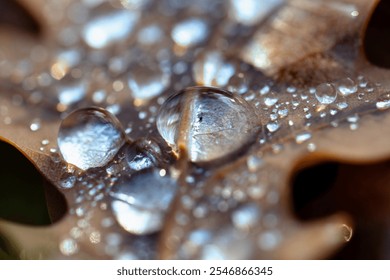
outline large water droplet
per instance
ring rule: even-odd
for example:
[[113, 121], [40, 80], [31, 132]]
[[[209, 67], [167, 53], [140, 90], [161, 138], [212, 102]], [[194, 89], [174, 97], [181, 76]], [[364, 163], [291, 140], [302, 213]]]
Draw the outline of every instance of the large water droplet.
[[171, 97], [164, 103], [160, 110], [157, 120], [157, 127], [159, 132], [169, 145], [178, 151], [184, 147], [187, 151], [189, 159], [194, 162], [204, 162], [217, 159], [237, 150], [244, 146], [254, 139], [255, 134], [260, 128], [257, 118], [253, 110], [247, 102], [239, 96], [220, 89], [207, 87], [192, 87], [186, 89]]
[[65, 161], [78, 167], [84, 170], [94, 167], [104, 166], [113, 158], [125, 141], [125, 135], [118, 120], [106, 110], [99, 108], [83, 108], [75, 111], [68, 115], [62, 122], [59, 130], [58, 141], [59, 150]]
[[326, 104], [325, 105], [333, 103], [337, 98], [337, 92], [331, 84], [327, 83], [323, 83], [316, 87], [315, 94], [317, 100], [322, 104]]
[[125, 177], [120, 180], [111, 188], [110, 195], [113, 199], [111, 205], [115, 216], [119, 224], [127, 231], [134, 234], [147, 234], [155, 232], [161, 229], [165, 215], [174, 197], [177, 187], [176, 183], [169, 175], [161, 176], [158, 169], [149, 169], [135, 174], [130, 177]]
[[93, 48], [100, 49], [119, 41], [126, 39], [133, 29], [135, 24], [139, 17], [139, 13], [132, 11], [120, 9], [116, 10], [111, 9], [107, 12], [108, 11], [101, 12], [99, 8], [104, 9], [98, 6], [98, 10], [95, 17], [94, 15], [91, 20], [86, 24], [82, 31], [82, 35], [84, 40], [89, 46]]
[[177, 44], [183, 47], [190, 47], [194, 45], [198, 44], [205, 40], [208, 35], [208, 27], [205, 21], [201, 19], [197, 18], [190, 18], [175, 25], [171, 33], [172, 38], [175, 42]]
[[132, 96], [137, 99], [146, 100], [153, 98], [159, 95], [166, 89], [170, 82], [170, 73], [162, 69], [156, 62], [151, 65], [139, 65], [131, 70], [128, 80], [128, 85], [131, 91]]

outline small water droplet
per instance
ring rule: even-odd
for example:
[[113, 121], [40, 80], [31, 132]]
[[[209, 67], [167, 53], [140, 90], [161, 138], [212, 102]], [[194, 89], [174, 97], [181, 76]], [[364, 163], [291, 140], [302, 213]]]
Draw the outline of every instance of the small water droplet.
[[74, 186], [76, 181], [76, 177], [72, 174], [68, 173], [64, 173], [61, 178], [60, 181], [60, 186], [65, 189], [69, 189], [73, 187]]
[[278, 101], [278, 97], [273, 93], [270, 94], [264, 98], [264, 103], [267, 107], [271, 107], [277, 103]]
[[259, 236], [258, 241], [258, 245], [260, 248], [261, 249], [265, 251], [269, 251], [275, 249], [279, 244], [281, 240], [281, 237], [279, 232], [275, 231], [266, 231]]
[[376, 103], [376, 108], [380, 110], [385, 110], [389, 108], [390, 108], [390, 94], [388, 93], [381, 95], [378, 99]]
[[183, 47], [190, 47], [196, 45], [200, 43], [206, 39], [208, 35], [208, 27], [207, 23], [203, 20], [198, 18], [191, 18], [178, 23], [174, 26], [171, 33], [172, 38], [175, 42], [177, 44]]
[[203, 54], [197, 59], [193, 66], [193, 72], [194, 78], [197, 83], [201, 85], [210, 86], [226, 86], [229, 80], [235, 72], [235, 70], [232, 64], [225, 62], [220, 52], [215, 51], [211, 51]]
[[132, 31], [139, 17], [139, 13], [132, 11], [120, 9], [114, 9], [108, 8], [108, 11], [101, 12], [102, 7], [98, 7], [96, 13], [88, 23], [84, 27], [82, 31], [82, 36], [84, 40], [89, 46], [93, 48], [100, 49], [127, 38]]
[[268, 130], [272, 133], [276, 131], [280, 128], [280, 125], [276, 122], [270, 122], [272, 123], [268, 123], [266, 126]]
[[263, 2], [256, 0], [230, 0], [229, 15], [230, 18], [239, 23], [246, 25], [253, 25], [263, 20], [270, 15], [273, 10], [283, 3], [284, 0], [270, 0]]
[[307, 148], [308, 151], [310, 152], [314, 152], [317, 148], [315, 144], [313, 143], [308, 143]]
[[60, 127], [57, 141], [60, 152], [65, 161], [78, 167], [84, 170], [94, 167], [98, 167], [106, 165], [115, 155], [123, 144], [125, 140], [125, 135], [118, 120], [106, 110], [99, 108], [83, 108], [75, 111], [68, 115], [62, 122]]
[[120, 154], [124, 153], [124, 157], [127, 165], [130, 169], [134, 171], [138, 171], [152, 167], [156, 167], [158, 165], [159, 159], [161, 155], [161, 150], [159, 146], [156, 142], [152, 140], [140, 139], [131, 145], [127, 145], [121, 150]]
[[119, 224], [127, 231], [134, 234], [148, 234], [160, 230], [162, 226], [165, 214], [168, 209], [175, 194], [177, 186], [175, 181], [168, 175], [161, 177], [158, 170], [149, 169], [135, 174], [130, 177], [123, 177], [111, 188], [110, 195], [113, 199], [111, 205], [115, 216]]
[[147, 66], [143, 65], [138, 65], [131, 69], [128, 80], [128, 85], [131, 91], [132, 96], [137, 99], [146, 100], [156, 97], [162, 93], [166, 89], [170, 82], [170, 73], [162, 68], [155, 62]]
[[214, 160], [236, 151], [252, 140], [259, 129], [256, 116], [249, 104], [241, 97], [220, 89], [205, 87], [194, 87], [188, 88], [169, 98], [163, 105], [160, 110], [157, 120], [157, 128], [162, 137], [177, 151], [181, 148], [186, 148], [190, 160], [194, 162], [204, 162]]
[[311, 139], [312, 136], [310, 132], [304, 132], [297, 134], [295, 138], [296, 143], [299, 144], [300, 144], [310, 139]]
[[39, 119], [35, 119], [35, 121], [34, 119], [30, 125], [30, 130], [34, 132], [38, 131], [41, 127], [41, 123]]
[[59, 245], [59, 248], [62, 254], [66, 255], [64, 256], [69, 256], [73, 255], [77, 253], [79, 249], [78, 250], [78, 245], [76, 241], [74, 239], [70, 238], [65, 238], [67, 239], [62, 240]]
[[224, 228], [213, 234], [211, 240], [203, 247], [201, 251], [200, 258], [204, 260], [214, 260], [231, 259], [229, 260], [238, 259], [248, 259], [252, 253], [253, 249], [249, 240], [240, 236], [232, 226], [228, 228]]
[[254, 155], [252, 155], [248, 157], [247, 162], [248, 169], [252, 172], [254, 172], [258, 170], [264, 163], [262, 159], [261, 158]]
[[316, 98], [321, 104], [325, 104], [325, 105], [333, 103], [337, 98], [337, 92], [334, 88], [330, 83], [324, 83], [317, 86], [317, 88], [315, 90], [315, 94]]
[[350, 78], [345, 78], [341, 80], [340, 80], [335, 84], [340, 93], [344, 96], [347, 96], [351, 94], [356, 93], [358, 88], [355, 82]]
[[229, 79], [228, 86], [228, 90], [234, 93], [243, 94], [247, 92], [248, 90], [248, 84], [246, 79], [243, 73], [238, 73], [238, 74], [233, 76]]
[[254, 227], [259, 221], [260, 215], [260, 210], [258, 206], [254, 203], [250, 203], [239, 207], [232, 214], [232, 220], [233, 224], [236, 228], [240, 230], [247, 231]]

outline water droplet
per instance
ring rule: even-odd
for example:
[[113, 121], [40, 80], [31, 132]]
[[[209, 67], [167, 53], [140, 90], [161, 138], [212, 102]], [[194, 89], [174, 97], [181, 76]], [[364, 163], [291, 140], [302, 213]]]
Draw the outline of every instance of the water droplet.
[[284, 2], [284, 0], [271, 0], [263, 2], [255, 0], [230, 0], [230, 5], [229, 14], [230, 18], [239, 23], [246, 25], [253, 25], [263, 20], [270, 15], [272, 11]]
[[61, 178], [60, 181], [60, 186], [65, 189], [69, 189], [73, 187], [76, 181], [76, 177], [72, 174], [68, 173], [64, 173]]
[[212, 233], [208, 230], [202, 229], [198, 229], [191, 232], [181, 248], [180, 249], [180, 255], [182, 259], [186, 259], [190, 258], [198, 253], [202, 246], [206, 245], [211, 239], [212, 235]]
[[232, 213], [232, 221], [234, 226], [238, 229], [245, 231], [247, 231], [254, 227], [259, 221], [260, 215], [260, 211], [259, 207], [255, 204], [251, 203], [246, 205], [241, 206]]
[[[139, 13], [133, 11], [125, 10], [116, 10], [110, 9], [110, 11], [106, 11], [102, 13], [101, 11], [97, 11], [97, 13], [84, 27], [82, 31], [82, 35], [84, 40], [89, 46], [93, 48], [100, 49], [110, 45], [116, 42], [126, 39], [132, 31], [139, 17]], [[99, 10], [103, 7], [98, 7]]]
[[347, 108], [348, 107], [348, 103], [344, 102], [339, 102], [341, 103], [337, 103], [336, 106], [339, 110], [342, 110]]
[[175, 42], [177, 44], [183, 47], [187, 48], [200, 43], [206, 39], [208, 35], [208, 26], [204, 20], [197, 18], [190, 18], [175, 25], [171, 33], [172, 38]]
[[111, 205], [115, 216], [119, 224], [127, 231], [134, 234], [148, 234], [160, 230], [162, 226], [165, 214], [168, 209], [175, 194], [177, 186], [175, 181], [168, 175], [161, 177], [158, 170], [149, 169], [135, 174], [130, 177], [123, 177], [111, 188], [110, 195], [113, 199]]
[[254, 155], [252, 155], [248, 157], [247, 162], [248, 169], [252, 172], [256, 172], [259, 168], [263, 166], [264, 163], [262, 159], [261, 158]]
[[308, 143], [307, 148], [308, 151], [310, 152], [314, 152], [317, 148], [315, 144], [313, 143]]
[[193, 66], [193, 74], [196, 82], [201, 85], [210, 86], [225, 86], [234, 73], [235, 70], [232, 64], [225, 62], [220, 52], [215, 51], [211, 51], [205, 53], [199, 57], [196, 61]]
[[258, 241], [258, 245], [260, 248], [261, 249], [265, 251], [269, 251], [275, 249], [279, 244], [281, 240], [281, 237], [279, 232], [275, 231], [266, 231], [259, 236]]
[[347, 96], [351, 94], [356, 93], [358, 88], [355, 82], [350, 78], [346, 78], [336, 82], [336, 86], [341, 94], [345, 96]]
[[155, 141], [151, 140], [142, 139], [137, 141], [131, 145], [126, 145], [121, 153], [123, 153], [128, 167], [134, 171], [138, 171], [152, 167], [158, 166], [159, 157], [161, 156], [161, 150], [159, 146]]
[[276, 122], [270, 122], [272, 123], [268, 123], [266, 126], [268, 130], [272, 133], [276, 131], [280, 128], [280, 125]]
[[67, 77], [62, 80], [61, 80], [60, 84], [57, 84], [56, 90], [58, 98], [58, 100], [62, 107], [64, 107], [65, 108], [60, 111], [63, 111], [67, 109], [67, 107], [80, 101], [85, 97], [87, 90], [87, 84], [85, 80], [78, 79], [74, 79], [71, 77]]
[[248, 84], [246, 79], [243, 73], [239, 73], [239, 74], [232, 76], [229, 80], [228, 86], [228, 90], [234, 93], [243, 94], [247, 92], [248, 90]]
[[325, 104], [325, 105], [333, 103], [337, 98], [337, 92], [334, 88], [330, 83], [324, 83], [317, 86], [317, 88], [315, 90], [315, 94], [316, 98], [321, 104]]
[[128, 85], [131, 91], [132, 97], [143, 100], [148, 100], [157, 96], [161, 94], [167, 87], [170, 83], [170, 73], [162, 69], [160, 65], [157, 64], [157, 62], [154, 62], [149, 65], [138, 65], [131, 69], [128, 80]]
[[169, 98], [162, 106], [157, 119], [157, 128], [162, 137], [177, 151], [182, 148], [186, 148], [190, 160], [194, 162], [201, 162], [210, 161], [224, 156], [241, 148], [252, 140], [259, 129], [257, 122], [257, 118], [249, 104], [239, 96], [223, 90], [215, 88], [203, 87], [188, 88]]
[[297, 134], [295, 138], [296, 143], [299, 144], [300, 144], [310, 139], [311, 139], [312, 136], [310, 132], [304, 132]]
[[278, 114], [280, 118], [284, 118], [288, 116], [289, 111], [287, 107], [283, 107], [278, 109]]
[[77, 242], [73, 239], [69, 238], [65, 238], [67, 239], [62, 240], [60, 244], [59, 243], [59, 248], [62, 254], [66, 255], [64, 256], [69, 256], [73, 255], [78, 252], [78, 246]]
[[35, 121], [34, 119], [30, 125], [30, 130], [34, 132], [38, 131], [41, 127], [41, 123], [39, 119], [35, 119]]
[[376, 108], [380, 110], [385, 110], [389, 108], [390, 108], [390, 94], [388, 93], [381, 95], [378, 99], [376, 103]]
[[163, 33], [160, 27], [156, 25], [149, 25], [151, 26], [147, 26], [140, 30], [138, 34], [138, 40], [141, 44], [146, 45], [151, 45], [155, 44], [161, 40], [163, 36]]
[[204, 246], [201, 251], [200, 258], [204, 260], [219, 260], [228, 259], [232, 260], [237, 259], [248, 259], [252, 253], [253, 249], [249, 240], [239, 235], [233, 227], [229, 228], [225, 228], [221, 230], [214, 234], [208, 244]]
[[271, 107], [275, 105], [278, 101], [279, 99], [277, 95], [276, 96], [275, 92], [272, 92], [268, 94], [264, 97], [264, 103], [267, 107]]
[[83, 108], [75, 111], [68, 115], [62, 122], [59, 131], [58, 140], [58, 146], [61, 154], [65, 161], [78, 167], [84, 170], [94, 167], [98, 167], [106, 165], [115, 155], [123, 144], [125, 140], [125, 135], [118, 120], [106, 110], [99, 108]]

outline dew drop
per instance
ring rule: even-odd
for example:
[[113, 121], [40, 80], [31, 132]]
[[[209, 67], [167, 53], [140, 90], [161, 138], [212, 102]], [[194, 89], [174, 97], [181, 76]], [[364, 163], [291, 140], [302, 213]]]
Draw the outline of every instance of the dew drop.
[[297, 134], [295, 138], [295, 140], [297, 144], [301, 144], [306, 141], [310, 139], [311, 139], [312, 136], [310, 132], [303, 132], [298, 134]]
[[271, 122], [266, 125], [266, 126], [268, 130], [272, 133], [276, 131], [280, 128], [280, 125], [276, 122]]
[[205, 53], [199, 57], [196, 61], [193, 66], [193, 73], [195, 81], [200, 85], [211, 86], [225, 86], [234, 73], [235, 70], [232, 64], [225, 62], [220, 52], [215, 51], [211, 51]]
[[330, 83], [324, 83], [317, 86], [317, 88], [315, 90], [315, 96], [318, 101], [322, 104], [326, 104], [325, 105], [333, 103], [337, 98], [337, 92], [334, 88]]
[[248, 259], [252, 253], [253, 249], [249, 240], [237, 234], [236, 230], [232, 227], [225, 228], [214, 234], [208, 244], [203, 247], [200, 256], [201, 259], [205, 260], [219, 260], [228, 259], [232, 260], [239, 259]]
[[113, 186], [110, 192], [112, 199], [111, 205], [114, 214], [119, 224], [128, 232], [139, 235], [152, 233], [160, 230], [163, 224], [164, 217], [174, 197], [177, 186], [175, 181], [168, 175], [161, 177], [158, 169], [149, 169], [135, 174], [130, 177], [123, 177]]
[[248, 90], [248, 84], [246, 79], [243, 73], [239, 73], [239, 74], [232, 76], [229, 80], [228, 86], [228, 90], [234, 93], [243, 94], [247, 92]]
[[166, 89], [170, 82], [170, 73], [162, 69], [160, 65], [155, 62], [150, 65], [138, 65], [132, 69], [129, 75], [128, 81], [128, 85], [131, 91], [132, 96], [137, 99], [148, 100], [155, 97], [159, 95]]
[[197, 18], [190, 18], [175, 25], [171, 33], [172, 38], [175, 42], [177, 44], [183, 47], [190, 47], [196, 45], [200, 43], [206, 39], [208, 35], [208, 26], [204, 20]]
[[74, 186], [76, 181], [76, 177], [72, 174], [68, 173], [64, 173], [66, 174], [63, 174], [60, 180], [60, 186], [65, 189], [69, 189], [73, 187]]
[[41, 127], [41, 123], [39, 119], [35, 119], [35, 121], [34, 119], [30, 125], [30, 130], [34, 132], [38, 131]]
[[264, 161], [259, 157], [254, 155], [252, 155], [248, 157], [247, 162], [248, 169], [252, 172], [256, 172], [258, 169], [264, 165]]
[[119, 9], [115, 10], [110, 9], [110, 11], [106, 11], [102, 13], [99, 11], [97, 11], [97, 15], [92, 17], [92, 18], [85, 26], [82, 31], [82, 36], [85, 42], [91, 47], [96, 49], [100, 49], [110, 45], [116, 42], [126, 39], [133, 29], [139, 17], [139, 13], [132, 11]]
[[64, 256], [69, 256], [73, 255], [79, 251], [77, 242], [73, 239], [69, 238], [65, 238], [67, 239], [62, 240], [59, 245], [59, 248], [62, 254], [66, 255]]
[[258, 245], [260, 248], [261, 249], [265, 251], [269, 251], [275, 249], [279, 244], [281, 240], [281, 237], [279, 232], [275, 231], [266, 231], [259, 236], [258, 241]]
[[78, 167], [84, 170], [94, 167], [100, 167], [105, 165], [113, 158], [125, 141], [125, 135], [118, 120], [106, 110], [94, 107], [77, 110], [68, 115], [62, 122], [60, 127], [57, 141], [60, 152], [65, 161]]
[[336, 81], [336, 86], [339, 91], [343, 96], [347, 96], [351, 94], [356, 93], [358, 88], [355, 82], [350, 78], [346, 78], [341, 80], [340, 79], [337, 83]]
[[376, 103], [376, 108], [380, 110], [385, 110], [390, 108], [390, 94], [388, 93], [386, 93], [379, 97], [379, 98]]
[[264, 99], [264, 103], [267, 107], [271, 107], [275, 105], [278, 101], [279, 100], [278, 96], [273, 92], [271, 92], [265, 96]]
[[229, 15], [230, 18], [239, 23], [250, 26], [260, 22], [270, 15], [273, 10], [278, 6], [284, 2], [284, 0], [269, 0], [264, 2], [256, 0], [230, 0]]
[[177, 151], [182, 148], [186, 149], [190, 160], [194, 162], [204, 162], [213, 160], [227, 155], [232, 152], [236, 151], [244, 146], [254, 139], [256, 133], [259, 129], [256, 116], [249, 104], [241, 97], [220, 89], [208, 87], [190, 87], [170, 97], [163, 105], [160, 110], [157, 120], [157, 127], [159, 132], [166, 142]]
[[134, 171], [138, 171], [152, 167], [156, 167], [158, 165], [159, 159], [161, 155], [161, 150], [159, 146], [156, 142], [152, 140], [141, 139], [130, 145], [124, 147], [123, 151], [125, 160], [127, 165], [130, 169]]
[[259, 207], [255, 204], [253, 203], [249, 203], [251, 204], [244, 205], [235, 210], [232, 214], [232, 221], [234, 226], [238, 229], [245, 231], [247, 231], [254, 227], [259, 221], [260, 215], [260, 211]]

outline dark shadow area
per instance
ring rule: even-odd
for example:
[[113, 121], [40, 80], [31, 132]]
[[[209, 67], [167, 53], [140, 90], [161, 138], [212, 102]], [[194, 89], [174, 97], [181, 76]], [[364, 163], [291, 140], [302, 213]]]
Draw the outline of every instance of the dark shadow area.
[[364, 50], [368, 60], [373, 64], [380, 67], [386, 68], [390, 68], [390, 5], [390, 1], [386, 0], [382, 0], [378, 5], [373, 14], [368, 24], [364, 40]]
[[46, 204], [45, 193], [43, 185], [43, 178], [33, 165], [16, 149], [10, 145], [0, 141], [0, 218], [19, 223], [33, 225], [49, 225], [51, 222]]
[[354, 165], [334, 163], [324, 163], [301, 170], [293, 177], [292, 186], [292, 193], [293, 205], [296, 216], [303, 221], [313, 220], [339, 212], [348, 213], [353, 219], [355, 224], [353, 236], [350, 242], [334, 255], [330, 259], [390, 259], [390, 161], [369, 165]]
[[37, 20], [24, 8], [15, 0], [0, 0], [0, 25], [5, 25], [9, 26], [14, 27], [20, 30], [31, 34], [37, 36], [41, 35], [41, 28]]

